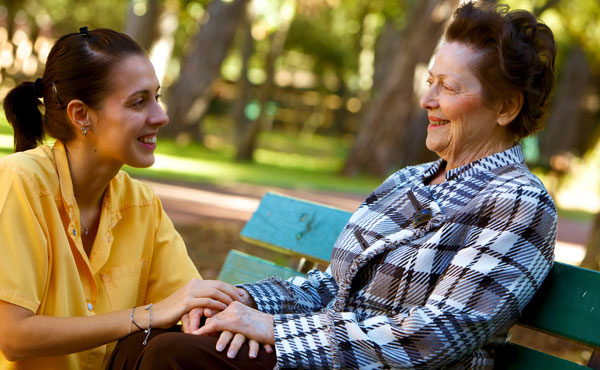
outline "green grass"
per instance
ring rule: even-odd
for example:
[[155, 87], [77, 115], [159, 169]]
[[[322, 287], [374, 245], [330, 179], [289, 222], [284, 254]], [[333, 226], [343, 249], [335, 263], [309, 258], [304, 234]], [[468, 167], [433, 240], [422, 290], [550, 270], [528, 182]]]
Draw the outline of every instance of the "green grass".
[[593, 213], [583, 210], [577, 210], [558, 208], [557, 211], [559, 218], [567, 219], [580, 222], [591, 223], [594, 219], [596, 215]]
[[12, 136], [13, 132], [11, 127], [8, 124], [5, 117], [4, 116], [2, 111], [0, 111], [0, 114], [2, 114], [2, 117], [0, 117], [0, 134]]
[[[205, 125], [207, 147], [191, 142], [184, 144], [165, 139], [160, 139], [156, 151], [156, 162], [152, 167], [143, 169], [125, 166], [124, 170], [135, 176], [153, 179], [157, 179], [233, 185], [243, 183], [309, 190], [325, 190], [339, 192], [366, 194], [373, 190], [382, 179], [362, 176], [351, 179], [338, 175], [350, 144], [346, 139], [321, 136], [304, 136], [281, 132], [266, 132], [261, 135], [254, 162], [234, 162], [235, 149], [230, 143], [231, 134], [227, 128], [231, 126], [210, 118]], [[2, 116], [0, 120], [0, 156], [8, 154], [12, 151], [12, 131]]]

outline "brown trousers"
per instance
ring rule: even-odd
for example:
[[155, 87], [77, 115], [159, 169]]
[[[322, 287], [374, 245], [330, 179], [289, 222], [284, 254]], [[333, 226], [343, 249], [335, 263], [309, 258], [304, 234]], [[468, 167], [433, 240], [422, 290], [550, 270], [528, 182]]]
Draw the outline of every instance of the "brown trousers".
[[121, 339], [118, 343], [111, 357], [106, 369], [123, 370], [128, 369], [145, 370], [158, 369], [162, 370], [175, 369], [233, 369], [237, 370], [248, 369], [273, 369], [276, 363], [276, 353], [269, 354], [261, 348], [256, 358], [252, 359], [248, 357], [249, 347], [247, 343], [242, 346], [234, 359], [226, 358], [227, 348], [221, 352], [217, 352], [215, 348], [218, 337], [200, 336], [182, 333], [178, 327], [169, 330], [152, 329], [149, 341], [146, 346], [141, 345], [146, 335], [142, 332], [137, 332]]

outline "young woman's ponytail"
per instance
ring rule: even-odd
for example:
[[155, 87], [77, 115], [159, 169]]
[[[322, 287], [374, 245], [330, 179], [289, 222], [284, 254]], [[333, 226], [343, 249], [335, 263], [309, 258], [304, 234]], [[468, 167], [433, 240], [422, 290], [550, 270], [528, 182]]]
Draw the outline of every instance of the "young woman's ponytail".
[[41, 79], [36, 82], [24, 82], [12, 89], [6, 96], [4, 100], [3, 107], [8, 121], [14, 129], [14, 139], [15, 151], [19, 152], [37, 147], [43, 141], [44, 133], [43, 127], [42, 114], [39, 109], [42, 103], [39, 99], [41, 95]]

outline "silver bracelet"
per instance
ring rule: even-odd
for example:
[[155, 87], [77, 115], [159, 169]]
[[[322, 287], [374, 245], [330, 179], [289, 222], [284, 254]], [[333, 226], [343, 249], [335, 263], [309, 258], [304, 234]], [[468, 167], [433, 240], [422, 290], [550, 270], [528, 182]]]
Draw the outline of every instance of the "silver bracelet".
[[129, 317], [130, 317], [130, 322], [129, 331], [131, 334], [132, 324], [136, 327], [141, 331], [147, 332], [147, 330], [141, 327], [135, 320], [133, 316], [136, 307], [134, 306], [132, 309], [132, 310]]
[[[134, 323], [133, 318], [133, 314], [136, 307], [134, 306], [131, 311], [129, 315], [129, 320], [130, 318], [128, 333], [131, 334], [132, 330], [132, 326]], [[137, 327], [137, 324], [136, 325]]]
[[146, 336], [143, 342], [144, 347], [147, 343], [151, 332], [152, 316], [152, 312], [151, 307], [152, 307], [152, 303], [151, 303], [144, 309], [147, 310], [149, 313], [148, 318], [147, 329], [145, 330], [146, 334]]

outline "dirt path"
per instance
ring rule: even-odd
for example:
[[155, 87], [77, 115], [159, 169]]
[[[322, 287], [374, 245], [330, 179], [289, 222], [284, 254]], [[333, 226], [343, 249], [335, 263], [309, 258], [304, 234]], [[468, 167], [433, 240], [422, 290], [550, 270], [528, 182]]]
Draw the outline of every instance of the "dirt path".
[[[176, 224], [195, 224], [208, 221], [235, 221], [241, 223], [247, 221], [257, 207], [262, 196], [268, 191], [274, 191], [291, 196], [318, 202], [350, 211], [354, 211], [367, 194], [344, 194], [322, 191], [306, 191], [251, 185], [222, 186], [171, 182], [158, 182], [154, 180], [143, 180], [149, 184], [160, 197], [166, 211]], [[563, 219], [559, 219], [558, 226], [558, 240], [556, 248], [556, 259], [570, 264], [579, 264], [585, 255], [585, 244], [591, 230], [591, 224]]]

